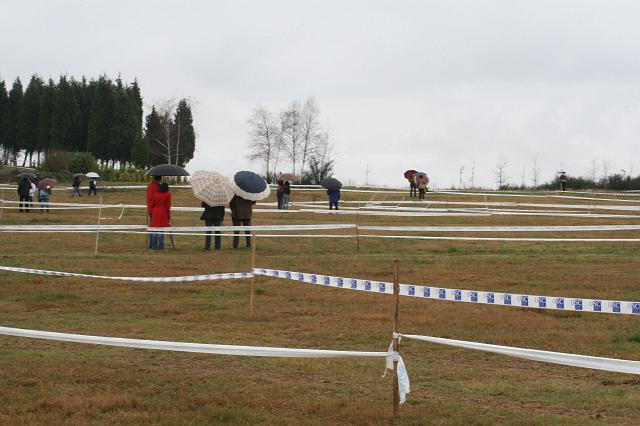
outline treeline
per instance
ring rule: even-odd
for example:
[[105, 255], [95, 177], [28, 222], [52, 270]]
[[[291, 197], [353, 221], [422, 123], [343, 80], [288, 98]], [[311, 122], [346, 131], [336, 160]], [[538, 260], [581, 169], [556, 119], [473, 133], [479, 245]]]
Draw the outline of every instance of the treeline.
[[40, 167], [48, 156], [58, 152], [78, 152], [91, 154], [103, 168], [120, 169], [137, 167], [142, 168], [164, 162], [183, 165], [194, 156], [195, 142], [190, 106], [184, 99], [176, 104], [169, 102], [160, 115], [154, 108], [146, 120], [146, 127], [143, 133], [143, 102], [138, 82], [126, 83], [119, 78], [112, 80], [103, 75], [96, 80], [83, 77], [79, 80], [62, 75], [57, 82], [50, 79], [46, 81], [34, 74], [25, 89], [18, 77], [8, 91], [5, 81], [0, 80], [0, 159], [4, 165]]
[[[579, 176], [575, 177], [567, 176], [567, 189], [574, 190], [590, 190], [597, 189], [618, 191], [635, 190], [640, 190], [640, 174], [634, 177], [624, 174], [612, 174], [605, 177], [598, 178]], [[557, 177], [550, 181], [539, 185], [523, 185], [505, 184], [500, 186], [500, 190], [556, 190], [560, 188], [559, 178]]]

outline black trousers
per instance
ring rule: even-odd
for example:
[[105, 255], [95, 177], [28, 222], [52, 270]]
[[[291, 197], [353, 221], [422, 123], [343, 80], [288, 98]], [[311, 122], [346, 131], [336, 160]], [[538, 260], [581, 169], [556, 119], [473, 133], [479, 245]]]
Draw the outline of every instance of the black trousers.
[[20, 195], [19, 210], [21, 212], [23, 211], [23, 207], [24, 207], [24, 211], [29, 212], [30, 210], [30, 198], [27, 194], [27, 196]]
[[[251, 219], [240, 219], [232, 218], [233, 226], [251, 226]], [[234, 231], [233, 248], [238, 248], [239, 244], [239, 231]], [[251, 247], [251, 231], [245, 231], [246, 239], [246, 247]]]
[[[212, 226], [219, 227], [217, 226], [222, 226], [223, 219], [213, 219], [211, 220], [205, 220], [205, 224], [207, 227]], [[212, 231], [206, 231], [207, 235], [205, 238], [205, 243], [204, 250], [210, 250], [211, 246], [211, 237]], [[216, 236], [215, 237], [215, 249], [218, 250], [221, 248], [221, 240], [220, 231], [215, 231]]]
[[97, 191], [95, 187], [89, 187], [88, 194], [86, 195], [90, 196], [93, 192], [94, 196], [97, 196]]

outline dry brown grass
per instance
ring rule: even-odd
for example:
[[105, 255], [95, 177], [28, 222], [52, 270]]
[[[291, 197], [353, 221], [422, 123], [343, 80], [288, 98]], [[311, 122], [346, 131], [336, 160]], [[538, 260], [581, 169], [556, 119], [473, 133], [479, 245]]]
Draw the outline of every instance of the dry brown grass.
[[[383, 424], [391, 422], [391, 377], [381, 378], [384, 364], [379, 360], [294, 360], [213, 356], [71, 344], [0, 336], [0, 424], [102, 424], [106, 423], [229, 424]], [[256, 317], [248, 318], [249, 280], [164, 284], [115, 282], [6, 273], [0, 273], [0, 325], [111, 336], [217, 343], [360, 350], [385, 350], [391, 337], [391, 297], [325, 288], [268, 278], [257, 278]], [[354, 240], [300, 239], [258, 239], [258, 264], [262, 266], [363, 278], [391, 280], [392, 259], [401, 259], [401, 282], [451, 287], [540, 294], [640, 300], [640, 244], [586, 243], [581, 244], [363, 240], [356, 258]], [[555, 366], [404, 340], [400, 346], [412, 381], [412, 392], [395, 424], [587, 423], [596, 422], [637, 424], [640, 405], [640, 384], [633, 376]], [[640, 360], [640, 327], [635, 317], [484, 306], [402, 298], [401, 303], [401, 331], [525, 347]], [[167, 276], [249, 270], [250, 252], [244, 249], [233, 251], [225, 238], [222, 252], [202, 253], [202, 237], [175, 236], [177, 248], [160, 254], [146, 251], [144, 235], [102, 234], [98, 259], [93, 256], [95, 234], [0, 234], [0, 264], [110, 275]], [[360, 224], [556, 224], [637, 223], [634, 219], [614, 221], [520, 216], [489, 218], [417, 218], [359, 217]], [[95, 223], [97, 211], [89, 210], [23, 214], [5, 211], [1, 223]], [[355, 216], [257, 214], [255, 224], [279, 223], [352, 222]], [[115, 211], [103, 211], [104, 223], [144, 223], [144, 211], [130, 209], [119, 222]], [[143, 192], [105, 193], [104, 203], [142, 203]], [[200, 225], [198, 213], [173, 213], [173, 225]], [[187, 189], [174, 192], [177, 205], [198, 205]], [[344, 199], [370, 199], [370, 194], [344, 194]], [[431, 195], [437, 199], [464, 200], [472, 197]], [[633, 235], [629, 233], [610, 232], [597, 235]], [[311, 200], [313, 193], [294, 196]], [[68, 199], [56, 192], [56, 202]]]

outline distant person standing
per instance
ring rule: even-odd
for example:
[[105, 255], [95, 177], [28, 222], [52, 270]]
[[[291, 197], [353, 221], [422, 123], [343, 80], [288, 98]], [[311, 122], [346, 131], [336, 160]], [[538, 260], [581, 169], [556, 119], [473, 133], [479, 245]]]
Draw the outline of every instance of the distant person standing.
[[417, 184], [418, 188], [419, 199], [424, 199], [427, 187], [427, 184], [425, 180], [423, 179], [419, 179]]
[[81, 181], [80, 176], [76, 176], [73, 178], [72, 185], [72, 189], [70, 195], [72, 198], [75, 194], [79, 197], [81, 197], [80, 189]]
[[[201, 219], [205, 220], [205, 226], [209, 227], [212, 226], [217, 227], [222, 226], [225, 214], [225, 206], [217, 206], [213, 207], [202, 201], [201, 205], [204, 209]], [[207, 231], [207, 234], [205, 238], [205, 242], [204, 251], [210, 251], [211, 245], [211, 231]], [[221, 240], [220, 231], [215, 231], [215, 250], [220, 250], [221, 246]]]
[[23, 207], [25, 212], [29, 212], [29, 193], [31, 188], [30, 179], [21, 179], [18, 185], [17, 191], [19, 196], [19, 211], [23, 213]]
[[44, 188], [39, 189], [38, 201], [39, 203], [41, 214], [42, 212], [43, 214], [45, 207], [48, 214], [49, 212], [49, 204], [51, 193], [52, 193], [51, 186], [47, 186]]
[[[151, 205], [153, 197], [155, 193], [159, 192], [162, 176], [154, 176], [151, 182], [147, 186], [146, 193], [147, 217], [147, 224], [149, 224], [151, 220], [152, 216], [152, 212]], [[148, 245], [151, 249], [151, 238], [148, 238]]]
[[417, 195], [417, 187], [415, 182], [414, 182], [412, 178], [410, 181], [410, 197], [413, 197]]
[[37, 188], [34, 182], [30, 179], [29, 180], [30, 185], [29, 192], [28, 200], [29, 202], [29, 206], [30, 208], [34, 208], [34, 202], [33, 204], [35, 194], [37, 189]]
[[566, 172], [562, 171], [561, 170], [559, 177], [560, 190], [562, 191], [566, 191], [566, 186], [568, 177], [567, 176]]
[[283, 196], [282, 207], [284, 210], [288, 210], [289, 206], [289, 202], [291, 194], [290, 183], [287, 181], [285, 181], [283, 191]]
[[95, 178], [92, 178], [89, 182], [89, 190], [87, 195], [90, 196], [93, 192], [94, 196], [97, 196], [97, 182]]
[[[152, 195], [151, 202], [151, 216], [150, 227], [155, 228], [162, 228], [170, 226], [170, 213], [172, 196], [167, 183], [163, 183], [159, 185], [159, 190]], [[151, 234], [150, 241], [150, 248], [153, 250], [164, 250], [164, 232], [160, 231], [156, 231]]]
[[340, 190], [338, 189], [330, 189], [326, 191], [329, 198], [329, 206], [330, 210], [332, 210], [334, 206], [336, 210], [340, 210], [338, 205], [340, 198]]
[[283, 207], [283, 199], [284, 183], [282, 180], [278, 180], [277, 183], [277, 189], [276, 193], [277, 199], [278, 209], [282, 209]]
[[[230, 202], [230, 206], [232, 217], [232, 222], [234, 226], [251, 226], [252, 210], [255, 201], [247, 200], [237, 195], [235, 195]], [[233, 246], [234, 249], [238, 248], [239, 244], [239, 231], [234, 231]], [[251, 247], [251, 231], [245, 231], [246, 241], [246, 247]]]

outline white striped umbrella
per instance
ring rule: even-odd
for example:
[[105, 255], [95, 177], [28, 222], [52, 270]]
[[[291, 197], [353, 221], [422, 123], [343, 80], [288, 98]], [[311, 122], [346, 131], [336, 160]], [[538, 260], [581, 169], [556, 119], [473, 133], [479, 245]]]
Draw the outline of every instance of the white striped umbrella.
[[234, 195], [234, 192], [227, 177], [216, 172], [199, 170], [194, 173], [190, 180], [193, 192], [196, 198], [204, 202], [212, 207], [227, 205]]

